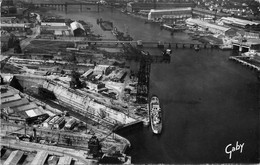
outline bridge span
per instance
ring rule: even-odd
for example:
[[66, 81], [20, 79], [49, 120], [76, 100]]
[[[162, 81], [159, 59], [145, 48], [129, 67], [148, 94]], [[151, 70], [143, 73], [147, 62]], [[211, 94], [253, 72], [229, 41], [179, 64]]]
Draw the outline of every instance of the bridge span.
[[74, 42], [77, 46], [79, 45], [83, 47], [86, 47], [91, 45], [100, 46], [105, 46], [109, 45], [111, 47], [118, 47], [118, 45], [123, 44], [130, 44], [133, 46], [147, 48], [172, 48], [192, 48], [196, 47], [203, 48], [215, 48], [219, 46], [220, 45], [215, 44], [215, 45], [203, 43], [193, 42], [172, 42], [152, 41], [144, 41], [140, 40], [134, 41], [127, 41], [107, 40], [75, 40], [65, 39], [67, 40], [59, 39], [48, 40], [46, 39], [34, 39], [38, 41], [42, 41], [65, 42]]

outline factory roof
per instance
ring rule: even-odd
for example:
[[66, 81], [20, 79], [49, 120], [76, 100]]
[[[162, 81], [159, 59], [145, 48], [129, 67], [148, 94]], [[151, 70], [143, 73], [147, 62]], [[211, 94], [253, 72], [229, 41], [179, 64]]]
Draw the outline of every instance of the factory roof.
[[253, 24], [257, 25], [260, 24], [260, 23], [247, 20], [240, 19], [232, 17], [222, 17], [221, 20], [225, 20], [230, 22], [243, 25], [248, 25], [246, 24], [250, 25], [254, 25]]
[[39, 115], [47, 114], [45, 112], [37, 108], [33, 109], [31, 109], [20, 113], [24, 113], [28, 116], [27, 117], [31, 118], [32, 117], [41, 116]]
[[23, 151], [17, 150], [15, 152], [14, 150], [3, 164], [4, 165], [18, 164], [19, 161], [22, 157], [24, 153]]
[[37, 107], [35, 103], [31, 103], [21, 106], [13, 108], [15, 112], [16, 110], [18, 112], [19, 111], [23, 111], [33, 109]]
[[3, 27], [25, 27], [25, 24], [23, 23], [0, 23], [0, 26]]
[[76, 21], [72, 22], [70, 25], [72, 30], [75, 30], [79, 28], [83, 30], [85, 30], [83, 26], [81, 26], [83, 25]]
[[1, 103], [6, 103], [18, 100], [22, 99], [21, 98], [19, 94], [14, 94], [16, 95], [10, 95], [9, 97], [1, 98]]
[[9, 107], [13, 108], [11, 107], [15, 107], [27, 104], [30, 102], [25, 98], [22, 98], [22, 99], [12, 102], [7, 103], [3, 103], [1, 106], [1, 109]]
[[92, 72], [93, 74], [93, 69], [90, 69], [86, 71], [82, 76], [82, 77], [86, 77], [90, 75]]
[[200, 8], [196, 7], [192, 9], [194, 10], [192, 11], [197, 11], [206, 13], [210, 14], [214, 14], [215, 16], [215, 14], [221, 16], [228, 16], [228, 14], [219, 12], [216, 13], [216, 11], [213, 11]]
[[68, 156], [63, 156], [65, 157], [60, 157], [58, 164], [59, 165], [70, 164], [72, 160], [72, 158]]
[[70, 28], [67, 26], [46, 26], [42, 28], [46, 28], [46, 30], [67, 30]]
[[152, 9], [151, 8], [150, 13], [153, 12], [153, 13], [160, 12], [166, 12], [177, 11], [181, 11], [192, 10], [192, 8], [190, 7], [186, 7], [184, 8], [180, 8], [166, 9], [158, 10]]
[[47, 22], [58, 23], [65, 23], [65, 19], [61, 19], [55, 18], [56, 19], [51, 18], [53, 19], [44, 19], [43, 22]]
[[43, 165], [47, 158], [48, 154], [48, 152], [46, 151], [38, 151], [36, 155], [31, 163], [31, 165], [37, 165], [35, 164], [39, 165]]
[[1, 99], [7, 97], [14, 96], [12, 95], [19, 93], [17, 92], [15, 93], [8, 90], [7, 92], [1, 92]]
[[189, 18], [189, 19], [186, 20], [186, 22], [193, 24], [197, 24], [197, 25], [210, 28], [222, 30], [220, 31], [226, 31], [230, 29], [232, 29], [227, 27], [226, 27], [210, 23], [207, 22], [202, 20]]

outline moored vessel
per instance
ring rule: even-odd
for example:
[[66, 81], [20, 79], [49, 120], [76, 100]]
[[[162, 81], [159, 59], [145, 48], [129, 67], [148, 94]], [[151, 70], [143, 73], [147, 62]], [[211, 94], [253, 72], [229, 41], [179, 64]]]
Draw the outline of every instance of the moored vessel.
[[162, 130], [162, 110], [160, 106], [160, 102], [158, 97], [154, 95], [154, 97], [153, 95], [150, 101], [150, 116], [151, 126], [153, 133], [158, 134], [160, 134]]

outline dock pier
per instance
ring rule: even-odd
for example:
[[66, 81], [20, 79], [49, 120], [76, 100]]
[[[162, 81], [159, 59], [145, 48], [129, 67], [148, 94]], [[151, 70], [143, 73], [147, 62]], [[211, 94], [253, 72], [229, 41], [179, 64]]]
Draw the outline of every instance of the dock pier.
[[229, 57], [229, 60], [233, 60], [234, 61], [242, 64], [242, 65], [246, 66], [252, 70], [254, 70], [258, 72], [260, 72], [260, 66], [257, 66], [246, 61], [239, 59], [242, 57], [240, 56], [233, 56]]

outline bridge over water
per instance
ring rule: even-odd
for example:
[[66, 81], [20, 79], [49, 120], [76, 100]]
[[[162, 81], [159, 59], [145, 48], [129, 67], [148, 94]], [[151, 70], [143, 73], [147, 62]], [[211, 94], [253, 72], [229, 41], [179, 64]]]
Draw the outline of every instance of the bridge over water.
[[56, 42], [54, 41], [61, 42], [73, 42], [78, 46], [83, 48], [91, 45], [100, 46], [104, 46], [117, 47], [121, 44], [130, 44], [133, 46], [139, 47], [142, 48], [177, 48], [193, 48], [196, 46], [200, 48], [215, 48], [219, 46], [220, 45], [214, 44], [216, 45], [202, 43], [194, 42], [172, 42], [152, 41], [144, 41], [140, 40], [134, 41], [127, 41], [107, 40], [85, 40], [81, 38], [80, 40], [74, 40], [74, 38], [70, 39], [64, 39], [66, 40], [60, 39], [55, 39], [51, 40], [45, 39], [36, 39], [34, 40], [41, 41], [51, 41]]

